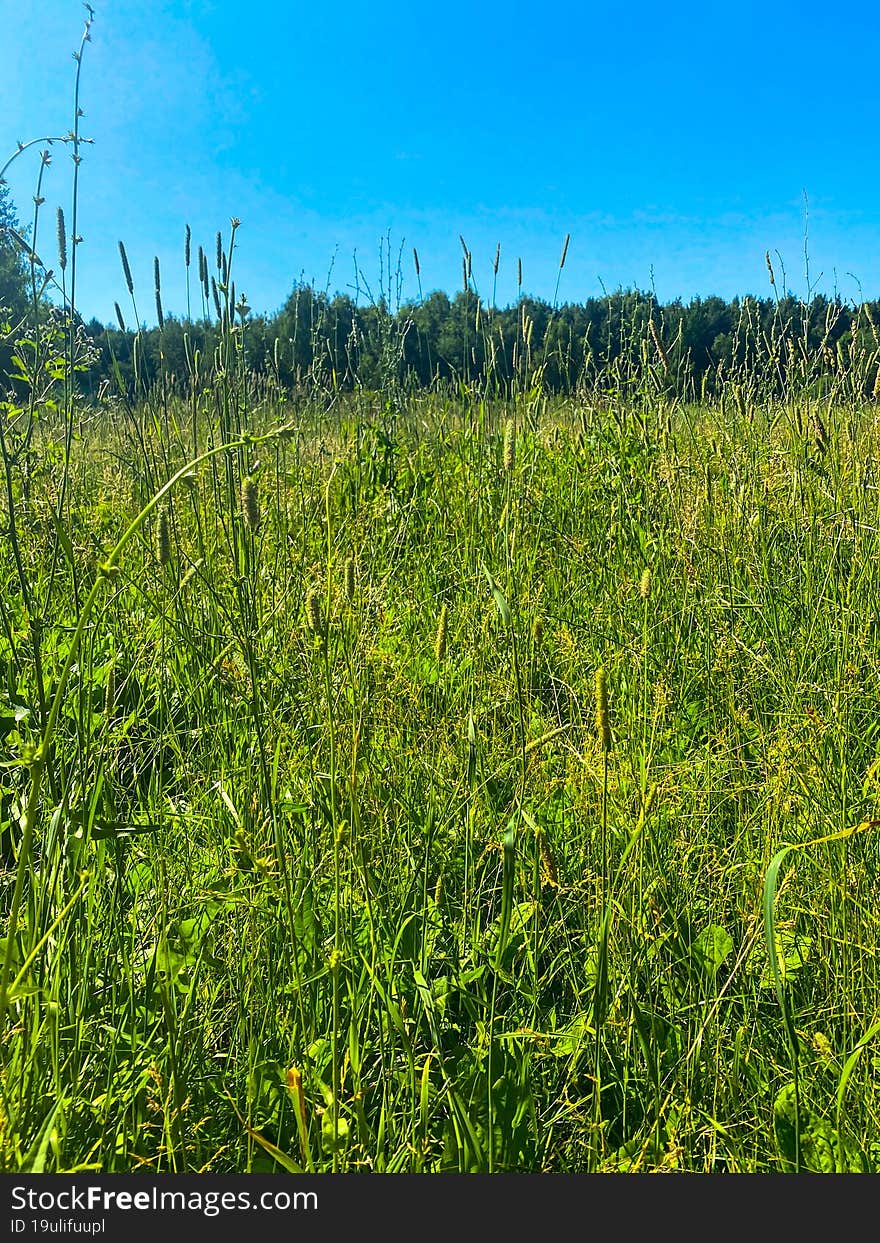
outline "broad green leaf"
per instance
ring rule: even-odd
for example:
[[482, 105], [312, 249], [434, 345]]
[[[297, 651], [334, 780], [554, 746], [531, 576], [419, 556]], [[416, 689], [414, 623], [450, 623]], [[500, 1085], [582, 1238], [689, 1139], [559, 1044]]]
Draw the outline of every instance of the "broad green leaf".
[[693, 943], [693, 953], [699, 967], [709, 976], [714, 977], [734, 948], [734, 942], [727, 930], [721, 925], [712, 924], [703, 929]]

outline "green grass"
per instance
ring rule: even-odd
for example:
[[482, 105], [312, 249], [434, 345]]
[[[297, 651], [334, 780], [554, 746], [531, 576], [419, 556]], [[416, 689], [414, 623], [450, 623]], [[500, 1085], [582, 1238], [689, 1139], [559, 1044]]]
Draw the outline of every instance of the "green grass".
[[[157, 393], [127, 412], [112, 400], [77, 427], [60, 538], [56, 521], [64, 445], [41, 432], [29, 476], [11, 471], [19, 554], [31, 601], [52, 600], [39, 631], [39, 663], [10, 540], [0, 543], [5, 622], [0, 647], [2, 727], [11, 761], [2, 771], [2, 896], [8, 912], [21, 877], [2, 1050], [0, 1159], [5, 1170], [702, 1170], [878, 1169], [878, 836], [872, 827], [776, 859], [765, 905], [765, 875], [780, 848], [837, 836], [876, 817], [880, 664], [876, 407], [821, 410], [828, 444], [819, 452], [802, 404], [742, 415], [736, 402], [674, 410], [585, 399], [558, 404], [353, 396], [324, 414], [317, 402], [232, 402], [220, 419]], [[97, 568], [161, 486], [195, 454], [217, 449], [169, 492], [165, 565], [157, 551], [158, 506], [144, 517], [108, 574]], [[606, 669], [612, 745], [605, 752], [596, 724], [596, 669]], [[258, 526], [241, 501], [247, 476], [257, 485]], [[50, 746], [40, 749], [55, 696], [58, 711]]]
[[[6, 1171], [877, 1171], [880, 1167], [878, 900], [880, 765], [880, 412], [875, 345], [839, 354], [832, 384], [783, 319], [743, 357], [799, 358], [803, 384], [772, 405], [746, 362], [717, 381], [717, 401], [685, 405], [656, 329], [627, 325], [641, 368], [582, 375], [577, 398], [550, 401], [525, 317], [513, 379], [405, 393], [392, 340], [383, 351], [381, 391], [342, 392], [318, 367], [295, 393], [247, 369], [248, 307], [235, 299], [228, 250], [218, 237], [216, 355], [202, 359], [186, 336], [186, 374], [144, 383], [142, 332], [114, 386], [87, 404], [77, 390], [94, 350], [75, 322], [77, 184], [55, 313], [41, 299], [51, 277], [23, 237], [33, 304], [27, 321], [0, 329], [17, 381], [0, 406], [0, 903], [0, 1168]], [[77, 55], [75, 127], [62, 139], [79, 159], [79, 75], [91, 14]], [[40, 164], [32, 230], [37, 231], [45, 159]]]

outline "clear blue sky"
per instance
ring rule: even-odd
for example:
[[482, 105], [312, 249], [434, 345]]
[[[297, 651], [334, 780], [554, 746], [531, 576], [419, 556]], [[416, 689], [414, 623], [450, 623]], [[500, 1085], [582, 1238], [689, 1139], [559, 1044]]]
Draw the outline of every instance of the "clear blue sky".
[[[160, 257], [166, 311], [185, 311], [182, 246], [185, 223], [212, 256], [216, 230], [241, 217], [235, 276], [255, 311], [276, 311], [300, 276], [336, 291], [354, 284], [355, 258], [376, 295], [380, 285], [380, 242], [390, 230], [393, 262], [403, 241], [403, 296], [417, 297], [411, 247], [419, 248], [423, 291], [461, 287], [461, 233], [473, 254], [473, 274], [481, 295], [491, 297], [494, 248], [501, 242], [498, 302], [516, 297], [516, 259], [521, 256], [525, 291], [552, 300], [563, 236], [572, 234], [559, 299], [576, 301], [610, 288], [654, 285], [660, 298], [769, 292], [763, 252], [781, 252], [791, 289], [804, 293], [804, 190], [808, 197], [811, 276], [823, 291], [854, 299], [880, 296], [880, 17], [875, 3], [826, 4], [808, 0], [598, 3], [383, 3], [349, 0], [320, 5], [272, 0], [94, 0], [96, 20], [83, 64], [83, 133], [94, 138], [81, 169], [80, 307], [85, 315], [112, 321], [114, 298], [127, 307], [116, 242], [124, 238], [132, 262], [142, 317], [152, 319], [152, 258]], [[70, 128], [74, 62], [84, 12], [78, 0], [0, 0], [0, 164], [18, 140]], [[54, 207], [68, 204], [71, 166], [66, 149], [58, 147], [46, 187], [45, 250], [54, 252]], [[29, 218], [37, 160], [20, 159], [8, 177], [19, 214]]]

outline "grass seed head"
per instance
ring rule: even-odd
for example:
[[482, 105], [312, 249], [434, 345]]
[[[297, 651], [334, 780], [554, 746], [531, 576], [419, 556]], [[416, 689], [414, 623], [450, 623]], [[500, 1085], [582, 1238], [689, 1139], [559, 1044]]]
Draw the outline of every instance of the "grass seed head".
[[161, 291], [160, 268], [157, 255], [154, 259], [154, 284], [157, 320], [160, 329], [164, 328], [164, 320], [163, 309], [161, 299]]
[[156, 530], [156, 555], [160, 566], [165, 566], [171, 561], [171, 542], [169, 516], [167, 507], [163, 506], [158, 512]]
[[570, 234], [566, 234], [559, 263], [560, 272], [564, 267], [570, 242]]
[[734, 385], [734, 393], [738, 411], [741, 417], [744, 421], [748, 419], [748, 407], [744, 391], [740, 385]]
[[653, 319], [648, 322], [648, 329], [653, 343], [663, 365], [664, 369], [668, 370], [669, 366], [669, 360]]
[[60, 206], [57, 209], [57, 236], [59, 260], [59, 265], [62, 271], [66, 270], [67, 262], [67, 243], [65, 222], [63, 210]]
[[652, 578], [650, 567], [645, 567], [642, 573], [639, 586], [639, 595], [642, 600], [647, 600], [651, 594]]
[[551, 845], [543, 828], [538, 826], [536, 833], [542, 865], [546, 880], [551, 887], [559, 888], [559, 882], [555, 856]]
[[132, 295], [134, 289], [132, 276], [125, 248], [121, 239], [118, 244], [125, 280], [129, 294]]
[[309, 630], [317, 637], [324, 638], [325, 634], [325, 626], [321, 607], [320, 594], [317, 587], [312, 587], [307, 594], [305, 604], [306, 619]]
[[104, 706], [105, 716], [109, 718], [112, 714], [115, 706], [117, 692], [115, 663], [112, 662], [108, 670], [107, 679], [105, 690], [105, 701]]
[[344, 587], [346, 599], [350, 602], [354, 600], [356, 589], [356, 569], [354, 557], [350, 557], [345, 561], [344, 574]]
[[256, 533], [260, 527], [261, 517], [257, 486], [252, 476], [247, 476], [242, 483], [241, 499], [242, 511], [245, 525], [250, 532]]
[[823, 421], [818, 411], [815, 410], [810, 413], [810, 426], [816, 450], [819, 454], [824, 454], [827, 450], [829, 442], [827, 430]]
[[509, 472], [513, 470], [515, 462], [516, 438], [515, 422], [511, 418], [505, 422], [504, 434], [503, 455], [503, 467], [505, 471]]

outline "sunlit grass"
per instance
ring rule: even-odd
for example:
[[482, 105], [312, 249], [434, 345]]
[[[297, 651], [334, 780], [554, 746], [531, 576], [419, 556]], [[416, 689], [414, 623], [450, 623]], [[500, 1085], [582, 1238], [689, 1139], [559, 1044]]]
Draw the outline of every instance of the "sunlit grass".
[[[199, 247], [200, 297], [217, 312], [215, 356], [203, 360], [188, 340], [186, 375], [146, 377], [139, 331], [126, 367], [88, 403], [76, 386], [92, 349], [73, 315], [76, 243], [58, 217], [61, 307], [46, 308], [47, 268], [30, 251], [31, 315], [2, 333], [19, 350], [16, 376], [0, 415], [0, 738], [0, 894], [7, 932], [0, 947], [0, 1167], [9, 1170], [693, 1171], [878, 1170], [878, 904], [880, 423], [870, 389], [877, 351], [850, 355], [853, 384], [816, 385], [813, 359], [801, 358], [803, 384], [771, 402], [746, 365], [718, 381], [717, 400], [689, 405], [675, 387], [675, 354], [653, 323], [624, 325], [641, 369], [584, 373], [569, 398], [550, 398], [525, 314], [513, 374], [412, 392], [401, 381], [390, 339], [379, 387], [309, 373], [292, 391], [247, 367], [248, 304], [236, 297], [230, 265], [236, 227], [217, 239], [216, 277]], [[768, 348], [777, 361], [788, 347], [781, 317]], [[138, 322], [134, 284], [122, 244], [122, 275]], [[164, 326], [158, 260], [153, 275], [158, 320]]]
[[[826, 412], [829, 444], [820, 459], [781, 410], [770, 424], [741, 425], [724, 409], [690, 411], [669, 429], [585, 402], [547, 410], [539, 426], [513, 404], [473, 419], [422, 403], [377, 418], [367, 397], [323, 417], [312, 407], [263, 410], [260, 422], [298, 430], [203, 462], [127, 548], [87, 623], [64, 695], [26, 869], [3, 1056], [6, 1168], [267, 1169], [288, 1163], [346, 1170], [782, 1169], [795, 1162], [790, 1042], [764, 943], [763, 875], [777, 847], [847, 830], [874, 814], [877, 751], [876, 492], [863, 476], [874, 449], [874, 412]], [[876, 837], [868, 832], [804, 852], [779, 880], [775, 936], [800, 1055], [801, 1159], [808, 1168], [876, 1168], [878, 1140], [870, 1049], [851, 1066], [840, 1115], [835, 1107], [845, 1065], [877, 1017]], [[85, 594], [108, 547], [149, 497], [149, 479], [183, 466], [191, 449], [184, 411], [140, 409], [137, 429], [114, 420], [111, 406], [84, 434], [70, 490], [68, 582]], [[6, 743], [23, 761], [4, 770], [4, 846], [10, 894], [40, 718], [7, 551]], [[33, 480], [18, 537], [37, 598], [51, 569], [53, 475]], [[44, 625], [43, 672], [50, 697], [83, 608], [68, 586]], [[597, 669], [606, 670], [607, 734], [596, 728]], [[300, 1073], [305, 1113], [301, 1131], [290, 1085]]]

